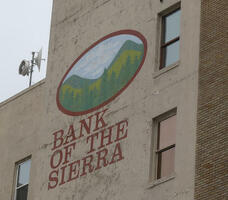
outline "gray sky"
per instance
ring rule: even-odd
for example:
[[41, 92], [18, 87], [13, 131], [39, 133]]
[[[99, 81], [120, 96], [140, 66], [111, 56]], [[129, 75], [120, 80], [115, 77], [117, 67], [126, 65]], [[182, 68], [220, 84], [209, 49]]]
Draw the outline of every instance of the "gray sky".
[[[47, 59], [48, 49], [49, 36], [50, 32], [50, 25], [52, 4], [52, 0], [0, 0], [0, 47], [0, 102], [1, 102], [23, 90], [28, 87], [29, 81], [29, 76], [22, 76], [18, 74], [18, 69], [19, 65], [23, 59], [31, 60], [31, 51], [38, 51], [42, 46], [43, 50], [43, 55], [42, 57]], [[46, 74], [46, 70], [47, 60], [42, 62], [40, 73], [35, 65], [34, 69], [33, 78], [32, 82], [33, 84], [43, 79]]]

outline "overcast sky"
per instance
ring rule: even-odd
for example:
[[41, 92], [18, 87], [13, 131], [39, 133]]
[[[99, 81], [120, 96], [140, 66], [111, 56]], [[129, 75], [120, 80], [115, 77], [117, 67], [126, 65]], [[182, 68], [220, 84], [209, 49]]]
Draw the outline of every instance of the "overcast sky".
[[[50, 30], [51, 12], [52, 8], [52, 0], [0, 0], [0, 70], [0, 102], [1, 102], [23, 90], [28, 87], [29, 83], [29, 77], [27, 76], [25, 77], [18, 74], [18, 69], [19, 65], [23, 59], [31, 60], [31, 51], [39, 51], [42, 46], [43, 50], [43, 57], [47, 59], [49, 38]], [[42, 62], [40, 73], [35, 65], [34, 69], [33, 78], [32, 82], [33, 84], [43, 79], [46, 74], [46, 70], [47, 60]]]
[[126, 34], [122, 34], [120, 35], [114, 36], [103, 41], [88, 51], [74, 66], [66, 77], [64, 81], [74, 74], [79, 76], [83, 78], [92, 79], [96, 79], [100, 77], [103, 73], [105, 68], [108, 68], [114, 58], [120, 49], [123, 44], [128, 40], [134, 41], [135, 42], [142, 45], [142, 41], [137, 37], [132, 35]]

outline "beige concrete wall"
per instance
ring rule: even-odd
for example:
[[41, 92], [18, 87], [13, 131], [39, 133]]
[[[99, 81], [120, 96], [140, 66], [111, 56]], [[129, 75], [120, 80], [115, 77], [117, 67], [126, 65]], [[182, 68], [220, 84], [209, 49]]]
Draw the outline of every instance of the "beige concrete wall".
[[[14, 179], [15, 163], [27, 157], [32, 155], [32, 160], [36, 157], [37, 152], [39, 152], [39, 135], [42, 134], [42, 127], [43, 125], [42, 120], [44, 112], [45, 98], [45, 81], [41, 81], [30, 88], [5, 101], [0, 104], [0, 150], [1, 154], [0, 171], [0, 199], [12, 199], [12, 194], [14, 191]], [[32, 161], [31, 177], [31, 182], [33, 184], [33, 179], [37, 178], [36, 173], [35, 173], [38, 166]], [[33, 189], [35, 185], [31, 184], [31, 191]]]
[[[45, 86], [45, 96], [39, 95], [39, 90], [34, 90], [35, 94], [42, 97], [42, 103], [34, 107], [28, 97], [32, 92], [25, 95], [17, 100], [26, 99], [34, 109], [40, 110], [41, 115], [37, 116], [37, 120], [32, 120], [33, 126], [24, 125], [27, 116], [22, 116], [23, 123], [19, 123], [18, 115], [15, 109], [20, 103], [7, 103], [7, 114], [15, 111], [13, 134], [19, 129], [21, 136], [17, 138], [8, 135], [9, 125], [0, 126], [1, 133], [8, 136], [1, 136], [0, 147], [7, 152], [13, 151], [13, 157], [4, 156], [3, 161], [10, 164], [11, 168], [5, 173], [6, 165], [0, 165], [0, 174], [10, 174], [10, 178], [0, 192], [0, 197], [6, 199], [10, 197], [13, 174], [14, 162], [32, 153], [32, 162], [31, 181], [29, 191], [29, 200], [60, 199], [90, 200], [94, 199], [105, 200], [130, 199], [135, 200], [142, 199], [168, 200], [172, 199], [177, 200], [193, 200], [196, 121], [196, 114], [198, 78], [200, 5], [199, 0], [181, 0], [181, 46], [180, 61], [173, 69], [157, 72], [158, 14], [179, 1], [175, 0], [166, 0], [162, 3], [157, 0], [72, 0], [63, 1], [54, 0], [51, 30], [47, 76]], [[124, 119], [128, 119], [128, 137], [120, 142], [124, 159], [112, 165], [102, 168], [68, 183], [59, 186], [48, 191], [48, 180], [49, 174], [52, 170], [50, 166], [50, 159], [53, 153], [53, 133], [61, 129], [67, 130], [72, 123], [79, 132], [79, 121], [96, 112], [77, 117], [68, 116], [59, 111], [56, 104], [56, 96], [57, 88], [61, 79], [74, 60], [90, 45], [105, 35], [123, 29], [132, 29], [140, 32], [147, 38], [148, 48], [146, 60], [141, 70], [135, 79], [125, 91], [113, 101], [98, 111], [108, 108], [105, 119], [110, 126]], [[175, 177], [163, 183], [156, 185], [151, 181], [149, 176], [151, 155], [152, 121], [153, 118], [175, 107], [177, 108], [177, 131], [175, 169]], [[86, 140], [82, 138], [76, 142], [76, 150], [72, 151], [71, 161], [79, 159], [86, 155]], [[5, 118], [4, 114], [1, 110], [0, 123], [7, 124], [9, 120]], [[107, 147], [113, 152], [114, 146]], [[21, 129], [17, 127], [23, 126], [27, 129]], [[26, 146], [26, 153], [23, 154], [23, 150]], [[20, 143], [16, 140], [25, 141]], [[8, 140], [12, 147], [7, 144]], [[28, 109], [28, 114], [32, 110]]]

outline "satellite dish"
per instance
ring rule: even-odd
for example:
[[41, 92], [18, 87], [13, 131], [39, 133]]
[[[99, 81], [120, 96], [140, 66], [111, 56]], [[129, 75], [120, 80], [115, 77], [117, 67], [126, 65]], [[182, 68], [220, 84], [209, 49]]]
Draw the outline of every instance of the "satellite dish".
[[30, 62], [27, 60], [23, 60], [19, 66], [19, 74], [23, 75], [24, 76], [29, 75], [30, 69]]
[[41, 48], [37, 55], [37, 56], [34, 60], [35, 62], [35, 66], [36, 64], [40, 72], [41, 62], [42, 59], [43, 61], [42, 56], [42, 48]]

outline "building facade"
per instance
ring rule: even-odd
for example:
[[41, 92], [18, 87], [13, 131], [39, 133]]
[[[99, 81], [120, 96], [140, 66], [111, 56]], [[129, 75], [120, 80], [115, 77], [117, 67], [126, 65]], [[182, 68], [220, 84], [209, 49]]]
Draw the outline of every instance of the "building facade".
[[74, 200], [110, 199], [155, 200], [202, 200], [206, 199], [227, 200], [227, 178], [228, 82], [228, 71], [227, 56], [228, 42], [227, 32], [228, 4], [227, 0], [139, 0], [70, 0], [66, 1], [54, 0], [52, 18], [47, 71], [46, 79], [38, 83], [0, 104], [0, 150], [2, 154], [0, 168], [0, 199], [25, 200], [57, 199]]

